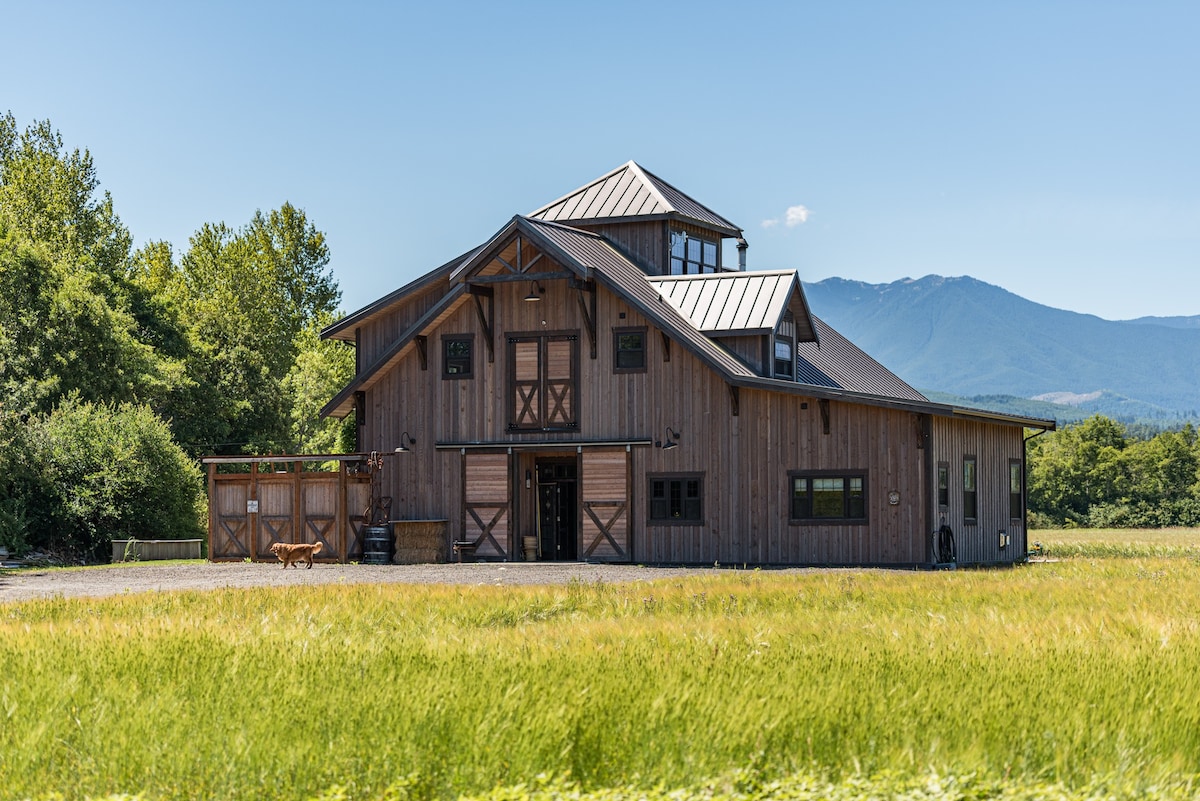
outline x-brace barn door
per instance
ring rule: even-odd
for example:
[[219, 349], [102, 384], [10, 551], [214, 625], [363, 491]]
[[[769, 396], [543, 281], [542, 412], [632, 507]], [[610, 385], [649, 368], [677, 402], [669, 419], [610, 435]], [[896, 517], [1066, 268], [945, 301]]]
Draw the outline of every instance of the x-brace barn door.
[[580, 539], [579, 553], [581, 559], [620, 562], [631, 561], [629, 537], [630, 506], [629, 499], [629, 454], [623, 450], [585, 450], [582, 455], [582, 487]]
[[465, 453], [463, 457], [463, 540], [475, 543], [477, 557], [507, 559], [510, 550], [509, 534], [511, 515], [511, 500], [509, 455], [505, 453]]

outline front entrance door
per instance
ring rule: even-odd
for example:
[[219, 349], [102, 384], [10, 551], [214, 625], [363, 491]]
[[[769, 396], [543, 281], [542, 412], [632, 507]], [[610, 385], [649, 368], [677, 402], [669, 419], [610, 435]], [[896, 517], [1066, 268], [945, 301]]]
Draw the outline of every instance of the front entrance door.
[[538, 526], [540, 559], [550, 561], [575, 561], [578, 557], [578, 494], [577, 467], [575, 457], [570, 458], [538, 459], [536, 463], [538, 507]]

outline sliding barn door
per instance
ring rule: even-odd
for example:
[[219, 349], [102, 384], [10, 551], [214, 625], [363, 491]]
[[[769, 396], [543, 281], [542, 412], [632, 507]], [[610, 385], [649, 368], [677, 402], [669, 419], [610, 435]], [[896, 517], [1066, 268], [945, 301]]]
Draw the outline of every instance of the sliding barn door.
[[510, 547], [511, 497], [509, 455], [504, 453], [465, 453], [463, 457], [463, 540], [475, 543], [477, 556], [492, 559], [507, 559]]
[[624, 562], [631, 560], [629, 537], [630, 524], [629, 479], [629, 453], [623, 449], [610, 451], [583, 450], [582, 459], [582, 477], [580, 544], [579, 551], [580, 558], [586, 560]]

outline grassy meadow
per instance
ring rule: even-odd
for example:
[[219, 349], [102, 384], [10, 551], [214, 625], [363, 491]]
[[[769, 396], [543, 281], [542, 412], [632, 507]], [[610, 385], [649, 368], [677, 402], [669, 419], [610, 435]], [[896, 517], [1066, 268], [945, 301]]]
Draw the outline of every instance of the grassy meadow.
[[[0, 798], [106, 797], [236, 799], [561, 798], [903, 798], [907, 799], [1190, 798], [1200, 792], [1200, 558], [1189, 550], [1177, 555], [1078, 556], [1008, 569], [931, 572], [836, 570], [787, 575], [770, 571], [717, 571], [684, 580], [533, 588], [350, 585], [129, 595], [106, 599], [57, 599], [0, 605]], [[1059, 531], [1038, 537], [1054, 555]]]

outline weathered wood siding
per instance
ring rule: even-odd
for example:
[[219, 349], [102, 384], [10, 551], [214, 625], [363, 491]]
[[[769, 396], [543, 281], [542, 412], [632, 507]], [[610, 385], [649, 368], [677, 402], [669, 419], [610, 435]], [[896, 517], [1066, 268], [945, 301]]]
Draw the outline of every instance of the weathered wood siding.
[[574, 227], [598, 233], [606, 238], [652, 274], [660, 274], [664, 271], [669, 243], [668, 227], [665, 219], [645, 222], [598, 225], [588, 225], [575, 222]]
[[[989, 564], [1022, 561], [1028, 552], [1024, 518], [1014, 519], [1009, 517], [1009, 460], [1020, 460], [1024, 473], [1024, 430], [1018, 426], [936, 417], [933, 421], [933, 475], [936, 482], [936, 466], [941, 461], [949, 466], [948, 507], [944, 510], [938, 509], [936, 491], [931, 499], [931, 531], [945, 522], [954, 531], [958, 564]], [[976, 466], [977, 518], [970, 523], [964, 516], [963, 469], [964, 457], [974, 456]], [[1008, 546], [1000, 548], [1000, 531], [1009, 536]]]
[[[393, 518], [449, 519], [451, 540], [474, 539], [490, 521], [464, 514], [464, 485], [472, 503], [509, 503], [502, 546], [510, 558], [519, 536], [532, 532], [535, 505], [524, 501], [523, 471], [533, 462], [527, 454], [514, 453], [523, 488], [514, 494], [508, 455], [495, 454], [488, 473], [496, 491], [483, 499], [458, 450], [438, 450], [435, 443], [505, 443], [521, 447], [548, 440], [662, 440], [668, 426], [681, 433], [678, 448], [635, 447], [628, 456], [627, 511], [610, 523], [598, 504], [619, 502], [616, 462], [605, 468], [602, 457], [584, 449], [580, 467], [580, 554], [595, 546], [589, 558], [620, 558], [618, 547], [635, 561], [655, 563], [840, 564], [910, 564], [927, 562], [928, 520], [922, 430], [914, 413], [839, 402], [828, 403], [829, 434], [816, 398], [743, 389], [737, 394], [738, 416], [727, 383], [677, 342], [664, 343], [661, 332], [633, 308], [601, 286], [597, 290], [596, 358], [590, 358], [590, 340], [575, 290], [561, 279], [544, 281], [541, 303], [522, 302], [530, 287], [526, 282], [494, 284], [493, 348], [489, 350], [474, 302], [462, 305], [429, 334], [427, 370], [414, 352], [368, 390], [363, 449], [391, 453], [405, 431], [418, 440], [409, 452], [387, 459], [383, 493], [393, 495]], [[509, 432], [511, 377], [508, 334], [579, 333], [579, 383], [572, 407], [580, 423], [576, 431]], [[788, 470], [864, 470], [868, 478], [868, 523], [864, 525], [790, 525]], [[651, 473], [702, 472], [704, 485], [703, 525], [648, 526], [647, 485]], [[646, 372], [613, 373], [612, 328], [647, 326]], [[474, 378], [455, 380], [442, 379], [442, 335], [474, 335]], [[591, 506], [618, 544], [615, 549], [585, 507]], [[544, 257], [535, 270], [551, 272], [563, 269]], [[902, 502], [891, 506], [886, 499], [891, 489], [900, 493]], [[466, 465], [481, 456], [468, 450]], [[503, 471], [507, 490], [496, 483]]]

